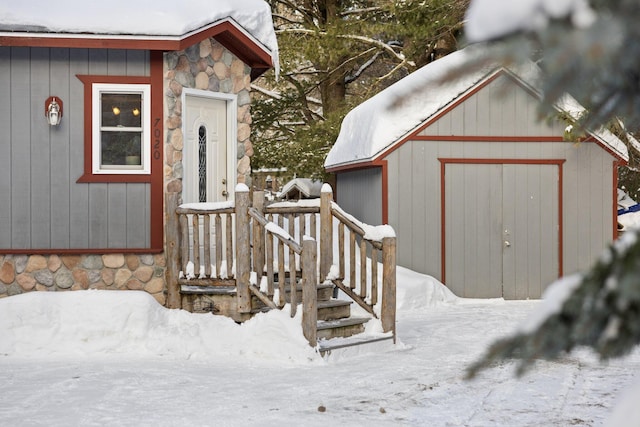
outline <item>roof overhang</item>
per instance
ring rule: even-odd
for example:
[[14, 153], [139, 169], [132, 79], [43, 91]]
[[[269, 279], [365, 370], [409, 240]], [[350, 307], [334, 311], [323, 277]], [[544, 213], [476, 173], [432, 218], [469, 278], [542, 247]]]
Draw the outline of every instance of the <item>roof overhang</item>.
[[125, 49], [159, 51], [178, 51], [183, 50], [209, 37], [213, 37], [241, 60], [251, 67], [251, 78], [255, 79], [274, 66], [270, 50], [243, 28], [232, 18], [226, 18], [181, 35], [116, 34], [47, 32], [31, 31], [0, 31], [0, 46], [37, 47], [77, 48], [100, 49]]
[[[485, 74], [482, 78], [452, 99], [445, 105], [423, 120], [406, 133], [377, 152], [366, 158], [355, 159], [325, 167], [326, 172], [332, 173], [362, 169], [381, 166], [384, 158], [390, 153], [402, 145], [427, 127], [431, 125], [446, 113], [460, 104], [501, 75], [508, 76], [523, 89], [535, 97], [541, 100], [542, 96], [537, 89], [513, 71], [505, 67], [497, 67], [490, 72]], [[588, 136], [582, 141], [596, 143], [611, 155], [619, 162], [625, 165], [628, 161], [628, 153], [625, 147], [621, 147], [622, 141], [606, 129], [587, 130]], [[575, 115], [575, 108], [570, 101], [576, 102], [571, 98], [564, 97], [563, 102], [557, 103], [553, 106], [557, 111]]]

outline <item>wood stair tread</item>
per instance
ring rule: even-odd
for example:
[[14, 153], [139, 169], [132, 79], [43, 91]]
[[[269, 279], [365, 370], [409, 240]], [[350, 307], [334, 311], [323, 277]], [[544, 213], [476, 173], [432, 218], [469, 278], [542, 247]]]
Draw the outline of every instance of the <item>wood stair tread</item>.
[[317, 304], [318, 308], [329, 308], [347, 306], [349, 306], [354, 302], [350, 301], [343, 300], [337, 299], [330, 299], [332, 300], [321, 301], [317, 301]]
[[365, 317], [351, 317], [347, 318], [332, 320], [319, 320], [317, 326], [318, 330], [330, 329], [340, 327], [350, 326], [357, 325], [362, 325], [372, 319], [371, 318]]
[[183, 294], [194, 294], [217, 295], [232, 295], [236, 294], [236, 286], [214, 286], [192, 285], [181, 285], [180, 292]]
[[358, 345], [373, 343], [389, 340], [393, 340], [393, 335], [390, 333], [382, 336], [371, 336], [363, 334], [359, 334], [344, 338], [340, 337], [341, 338], [323, 339], [318, 341], [318, 348], [321, 353], [329, 352], [333, 350], [350, 347]]

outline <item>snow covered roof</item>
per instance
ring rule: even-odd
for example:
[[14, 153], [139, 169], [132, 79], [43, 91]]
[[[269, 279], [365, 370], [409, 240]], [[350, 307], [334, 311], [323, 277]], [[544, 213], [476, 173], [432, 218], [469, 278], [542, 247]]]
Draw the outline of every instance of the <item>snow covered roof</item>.
[[321, 191], [323, 184], [322, 180], [314, 180], [307, 178], [294, 178], [285, 184], [279, 194], [281, 198], [285, 197], [294, 190], [296, 190], [302, 194], [306, 198], [316, 198], [320, 197]]
[[278, 61], [278, 48], [269, 5], [263, 0], [113, 0], [106, 2], [95, 2], [83, 0], [60, 0], [53, 3], [43, 0], [30, 0], [18, 2], [5, 2], [0, 5], [0, 37], [49, 38], [55, 37], [76, 38], [102, 38], [106, 36], [116, 36], [122, 39], [180, 40], [202, 31], [219, 23], [228, 21], [237, 26], [271, 55], [273, 65], [277, 67]]
[[[478, 84], [488, 79], [504, 67], [494, 66], [479, 67], [469, 72], [461, 72], [477, 52], [474, 45], [450, 54], [419, 69], [356, 107], [345, 116], [337, 140], [326, 158], [324, 166], [329, 169], [372, 161], [380, 154], [392, 145], [397, 143], [458, 98], [470, 91]], [[540, 69], [532, 62], [509, 71], [533, 91], [537, 91]], [[606, 130], [591, 133], [594, 137], [621, 158], [628, 160], [627, 148], [623, 142]], [[584, 109], [572, 98], [567, 96], [557, 105], [558, 109], [575, 115]], [[446, 79], [448, 75], [456, 75], [456, 78]]]

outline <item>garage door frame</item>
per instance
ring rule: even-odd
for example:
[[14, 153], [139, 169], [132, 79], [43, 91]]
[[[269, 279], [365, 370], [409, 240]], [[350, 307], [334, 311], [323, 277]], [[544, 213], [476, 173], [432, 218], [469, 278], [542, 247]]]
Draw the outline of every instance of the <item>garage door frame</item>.
[[558, 199], [558, 234], [557, 238], [558, 246], [558, 277], [561, 277], [563, 273], [563, 165], [566, 159], [500, 159], [493, 158], [489, 159], [477, 158], [439, 158], [440, 166], [441, 223], [441, 281], [446, 284], [446, 261], [446, 201], [445, 178], [446, 168], [448, 164], [495, 164], [500, 165], [511, 164], [515, 165], [519, 164], [530, 165], [556, 165], [558, 168], [558, 189], [557, 193]]

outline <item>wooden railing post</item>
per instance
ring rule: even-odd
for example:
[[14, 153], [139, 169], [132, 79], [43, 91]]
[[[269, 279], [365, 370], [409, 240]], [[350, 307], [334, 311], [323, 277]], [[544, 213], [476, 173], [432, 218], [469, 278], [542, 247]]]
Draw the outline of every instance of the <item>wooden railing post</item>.
[[323, 184], [321, 192], [320, 215], [320, 278], [321, 282], [324, 282], [329, 274], [333, 261], [333, 238], [332, 227], [333, 223], [331, 209], [331, 203], [333, 199], [333, 194], [330, 184]]
[[235, 189], [236, 225], [236, 255], [235, 257], [236, 265], [237, 308], [239, 313], [247, 313], [251, 311], [250, 271], [250, 225], [248, 211], [250, 203], [248, 186], [242, 184], [238, 184]]
[[392, 331], [395, 344], [396, 334], [396, 237], [384, 237], [383, 242], [382, 254], [383, 262], [383, 285], [381, 307], [381, 319], [383, 331], [386, 332]]
[[[264, 272], [265, 258], [265, 238], [262, 226], [257, 221], [253, 221], [253, 269], [257, 274], [259, 281]], [[262, 216], [264, 213], [264, 191], [253, 191], [253, 207], [260, 212]]]
[[305, 239], [302, 243], [302, 253], [301, 257], [302, 271], [302, 300], [303, 304], [302, 325], [304, 335], [312, 347], [317, 346], [317, 276], [316, 272], [317, 258], [317, 244], [315, 240], [311, 239]]
[[176, 211], [178, 204], [178, 193], [167, 193], [165, 197], [165, 208], [167, 213], [166, 228], [166, 242], [165, 253], [167, 265], [166, 275], [167, 291], [167, 307], [177, 309], [181, 308], [181, 304], [180, 287], [178, 283], [178, 278], [181, 264], [180, 257], [180, 230], [179, 217]]

